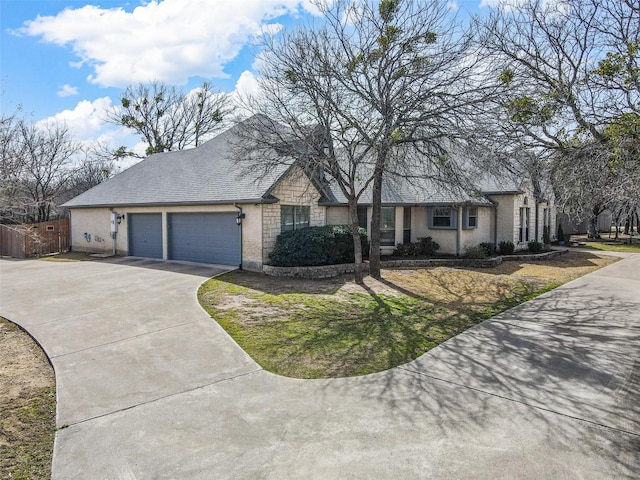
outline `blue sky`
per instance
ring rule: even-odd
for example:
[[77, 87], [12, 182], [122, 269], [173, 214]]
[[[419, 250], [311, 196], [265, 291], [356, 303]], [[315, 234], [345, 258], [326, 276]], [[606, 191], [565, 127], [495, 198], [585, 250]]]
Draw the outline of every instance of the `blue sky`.
[[[118, 102], [119, 94], [126, 85], [158, 79], [188, 91], [203, 80], [212, 81], [216, 87], [224, 91], [251, 91], [255, 84], [255, 73], [252, 67], [255, 57], [254, 38], [264, 29], [288, 29], [313, 14], [313, 7], [305, 0], [168, 0], [156, 1], [82, 0], [0, 0], [1, 53], [0, 68], [2, 95], [1, 101], [2, 113], [9, 114], [21, 105], [24, 113], [32, 115], [34, 121], [55, 118], [67, 123], [79, 140], [88, 142], [99, 138], [117, 144], [130, 144], [134, 141], [127, 132], [103, 124], [104, 110]], [[481, 5], [481, 0], [456, 1], [457, 6], [473, 12]], [[482, 4], [493, 3], [493, 0], [482, 0]]]

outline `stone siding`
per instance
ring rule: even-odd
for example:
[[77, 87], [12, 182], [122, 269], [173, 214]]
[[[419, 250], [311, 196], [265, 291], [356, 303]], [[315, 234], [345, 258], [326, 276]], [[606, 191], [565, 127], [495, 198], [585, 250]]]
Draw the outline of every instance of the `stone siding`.
[[275, 240], [281, 232], [281, 216], [280, 209], [281, 205], [310, 206], [310, 226], [324, 226], [326, 222], [326, 208], [317, 204], [321, 196], [319, 192], [300, 168], [294, 168], [284, 177], [278, 183], [271, 193], [275, 197], [279, 199], [278, 203], [262, 205], [262, 263], [268, 262], [268, 256], [275, 244]]

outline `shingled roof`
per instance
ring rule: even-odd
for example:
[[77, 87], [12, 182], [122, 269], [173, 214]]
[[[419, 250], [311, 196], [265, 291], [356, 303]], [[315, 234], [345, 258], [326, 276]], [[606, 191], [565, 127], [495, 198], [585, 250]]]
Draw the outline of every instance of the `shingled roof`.
[[70, 208], [167, 205], [227, 204], [236, 202], [243, 203], [255, 203], [270, 202], [276, 200], [268, 194], [271, 187], [289, 168], [286, 164], [273, 169], [266, 175], [248, 174], [235, 164], [230, 147], [237, 136], [237, 125], [194, 149], [155, 154], [67, 202], [62, 206]]
[[[240, 130], [247, 125], [236, 125], [200, 146], [193, 149], [155, 154], [67, 202], [62, 206], [69, 208], [136, 206], [203, 205], [239, 203], [270, 203], [278, 200], [269, 193], [274, 185], [291, 167], [285, 163], [270, 170], [268, 174], [248, 173], [237, 165], [233, 157], [232, 146], [241, 139]], [[441, 205], [460, 204], [491, 205], [490, 201], [480, 194], [519, 193], [519, 181], [508, 174], [500, 178], [488, 177], [477, 180], [470, 193], [424, 178], [410, 180], [389, 174], [384, 180], [382, 204], [411, 205]], [[321, 205], [342, 205], [348, 202], [334, 181], [318, 182], [312, 179], [322, 192]], [[359, 200], [364, 205], [373, 203], [370, 187]]]

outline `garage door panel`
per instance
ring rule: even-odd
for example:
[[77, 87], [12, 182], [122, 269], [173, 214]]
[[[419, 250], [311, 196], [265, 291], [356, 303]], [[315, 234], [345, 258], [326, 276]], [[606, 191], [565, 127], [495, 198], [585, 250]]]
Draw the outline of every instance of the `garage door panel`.
[[238, 265], [240, 261], [240, 229], [236, 223], [236, 214], [232, 212], [224, 213], [173, 213], [168, 215], [169, 241], [169, 259], [230, 265]]
[[158, 213], [138, 213], [134, 214], [128, 214], [128, 229], [129, 255], [150, 258], [162, 258], [163, 254], [162, 241], [162, 214]]

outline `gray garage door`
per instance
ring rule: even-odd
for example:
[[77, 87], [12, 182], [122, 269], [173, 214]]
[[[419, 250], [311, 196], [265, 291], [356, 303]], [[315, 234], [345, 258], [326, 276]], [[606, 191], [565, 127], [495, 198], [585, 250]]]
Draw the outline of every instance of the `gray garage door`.
[[229, 265], [240, 265], [240, 229], [236, 222], [236, 212], [227, 213], [174, 213], [168, 215], [169, 243], [169, 259], [178, 260]]
[[162, 258], [162, 217], [160, 213], [153, 213], [151, 214], [128, 214], [128, 231], [129, 255], [134, 256], [153, 258]]

